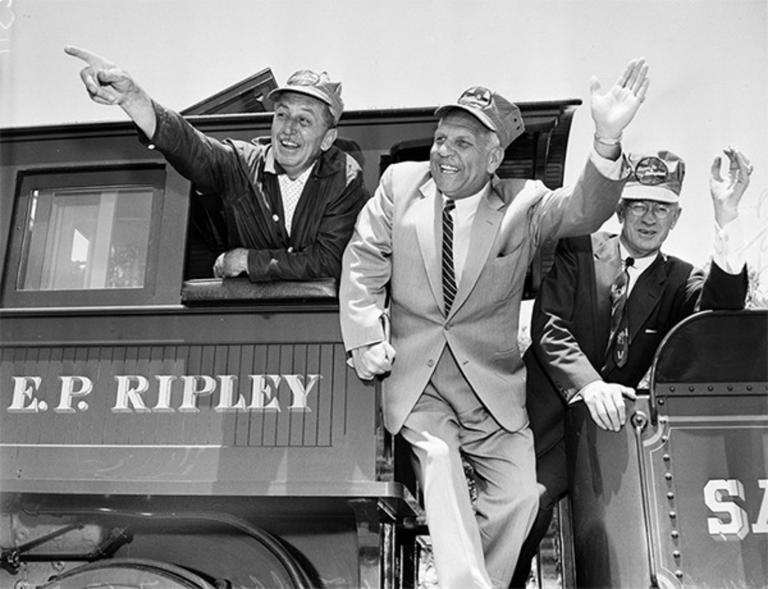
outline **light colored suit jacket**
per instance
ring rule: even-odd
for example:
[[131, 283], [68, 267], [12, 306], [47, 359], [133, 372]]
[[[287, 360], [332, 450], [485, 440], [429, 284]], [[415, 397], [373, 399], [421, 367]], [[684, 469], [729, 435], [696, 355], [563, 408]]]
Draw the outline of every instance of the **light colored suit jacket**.
[[385, 427], [396, 434], [424, 389], [445, 346], [449, 345], [465, 377], [494, 417], [505, 428], [514, 432], [528, 424], [525, 408], [525, 371], [517, 344], [519, 309], [526, 271], [538, 246], [547, 240], [596, 230], [615, 210], [624, 181], [607, 179], [589, 160], [576, 186], [552, 191], [539, 181], [493, 178], [491, 193], [480, 201], [472, 226], [469, 250], [453, 306], [448, 316], [444, 316], [441, 274], [441, 196], [430, 174], [428, 162], [408, 162], [391, 165], [384, 173], [376, 192], [360, 213], [353, 236], [344, 253], [340, 292], [341, 327], [347, 351], [385, 339], [384, 316], [388, 307], [391, 318], [391, 342], [397, 354], [391, 373], [383, 381], [382, 401]]

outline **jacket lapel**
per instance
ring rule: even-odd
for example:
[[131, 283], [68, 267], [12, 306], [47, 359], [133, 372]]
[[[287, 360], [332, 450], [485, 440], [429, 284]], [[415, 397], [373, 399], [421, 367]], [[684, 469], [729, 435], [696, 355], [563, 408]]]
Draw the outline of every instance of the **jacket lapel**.
[[416, 223], [418, 241], [432, 293], [444, 314], [442, 288], [442, 261], [438, 248], [438, 240], [442, 239], [442, 232], [441, 201], [434, 180], [430, 179], [420, 187], [421, 199], [413, 205], [413, 211], [420, 222]]
[[618, 235], [611, 235], [604, 233], [596, 233], [591, 235], [595, 274], [596, 290], [596, 317], [605, 318], [608, 326], [611, 312], [610, 288], [621, 268], [621, 262], [618, 245], [619, 241]]
[[453, 316], [467, 298], [474, 287], [487, 260], [498, 232], [503, 215], [504, 202], [492, 188], [486, 197], [480, 200], [471, 229], [469, 247], [462, 274], [459, 281], [456, 298], [452, 307], [449, 317]]

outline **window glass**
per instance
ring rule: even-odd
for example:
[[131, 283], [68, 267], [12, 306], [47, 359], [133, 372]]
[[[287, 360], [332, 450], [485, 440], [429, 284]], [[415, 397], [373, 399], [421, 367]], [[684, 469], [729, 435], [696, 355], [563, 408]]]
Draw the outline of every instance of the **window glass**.
[[79, 187], [32, 189], [29, 195], [28, 217], [26, 222], [18, 284], [19, 290], [47, 291], [54, 290], [122, 289], [141, 288], [145, 286], [154, 187], [150, 185]]

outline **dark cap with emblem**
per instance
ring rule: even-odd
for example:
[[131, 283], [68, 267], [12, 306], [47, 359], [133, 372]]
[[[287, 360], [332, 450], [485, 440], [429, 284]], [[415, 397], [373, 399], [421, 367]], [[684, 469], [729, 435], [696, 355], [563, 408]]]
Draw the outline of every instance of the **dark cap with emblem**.
[[665, 150], [648, 153], [631, 153], [626, 156], [631, 169], [630, 175], [621, 195], [622, 199], [633, 200], [650, 200], [671, 203], [678, 203], [685, 173], [685, 163], [681, 158], [672, 152]]
[[286, 84], [271, 91], [267, 97], [274, 100], [280, 93], [287, 92], [299, 93], [316, 98], [327, 105], [336, 125], [339, 121], [344, 107], [341, 95], [342, 86], [340, 82], [332, 82], [326, 72], [317, 73], [311, 70], [301, 70], [296, 72], [287, 80]]
[[474, 116], [486, 127], [498, 135], [501, 145], [504, 149], [523, 133], [525, 128], [519, 107], [502, 96], [482, 86], [473, 86], [463, 92], [456, 103], [448, 104], [439, 107], [435, 112], [435, 116], [441, 116], [453, 109], [460, 109]]

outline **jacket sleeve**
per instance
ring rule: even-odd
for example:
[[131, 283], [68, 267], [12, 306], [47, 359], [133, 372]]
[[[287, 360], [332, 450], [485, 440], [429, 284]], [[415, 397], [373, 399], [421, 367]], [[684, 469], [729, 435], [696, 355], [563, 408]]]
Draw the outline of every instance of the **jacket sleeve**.
[[226, 196], [235, 193], [232, 182], [243, 182], [243, 173], [232, 145], [219, 141], [204, 134], [193, 127], [180, 115], [154, 102], [157, 124], [155, 133], [151, 140], [151, 144], [158, 149], [176, 170], [195, 185], [196, 189], [206, 194]]
[[316, 238], [309, 246], [299, 251], [290, 251], [283, 249], [271, 249], [249, 250], [248, 261], [248, 272], [250, 280], [254, 282], [277, 280], [304, 280], [328, 277], [338, 278], [341, 271], [341, 261], [344, 250], [352, 234], [358, 214], [369, 197], [363, 183], [362, 172], [357, 166], [348, 176], [346, 185], [343, 191], [329, 201], [322, 215]]
[[385, 310], [387, 291], [392, 272], [391, 260], [392, 248], [393, 200], [392, 180], [394, 165], [387, 168], [374, 195], [363, 208], [359, 216], [351, 239], [344, 252], [339, 293], [341, 328], [346, 350], [350, 350], [384, 340], [385, 336], [382, 320]]
[[532, 212], [531, 225], [535, 245], [539, 245], [549, 240], [588, 234], [598, 230], [603, 223], [614, 213], [626, 180], [626, 174], [619, 180], [610, 179], [602, 175], [590, 158], [586, 164], [578, 180], [574, 185], [545, 192]]
[[587, 248], [590, 258], [591, 250], [589, 237], [576, 240], [564, 240], [559, 242], [553, 267], [542, 283], [534, 307], [531, 326], [532, 350], [560, 394], [567, 402], [585, 385], [601, 378], [599, 372], [591, 363], [576, 337], [574, 311], [576, 306], [577, 288], [579, 280], [578, 248]]
[[693, 269], [685, 282], [683, 282], [678, 293], [675, 316], [670, 318], [670, 328], [686, 317], [696, 312], [706, 310], [737, 310], [744, 309], [748, 287], [747, 269], [746, 265], [739, 274], [730, 274], [721, 269], [715, 262], [711, 262], [709, 272], [699, 269]]

